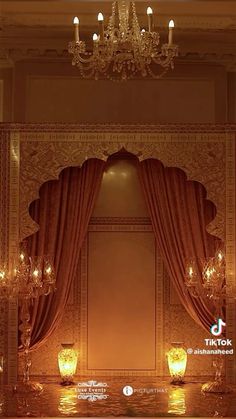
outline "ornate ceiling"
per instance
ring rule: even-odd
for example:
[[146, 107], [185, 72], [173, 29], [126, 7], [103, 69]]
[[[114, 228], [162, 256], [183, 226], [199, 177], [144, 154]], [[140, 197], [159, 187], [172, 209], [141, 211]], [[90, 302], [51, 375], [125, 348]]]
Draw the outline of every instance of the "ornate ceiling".
[[[0, 66], [12, 65], [18, 59], [31, 58], [44, 59], [50, 57], [59, 60], [70, 60], [67, 51], [67, 44], [73, 37], [72, 19], [75, 15], [79, 16], [81, 24], [81, 36], [90, 41], [92, 33], [96, 31], [97, 23], [97, 12], [102, 11], [107, 21], [111, 11], [111, 0], [101, 1], [103, 2], [90, 0], [84, 1], [71, 0], [51, 1], [47, 0], [35, 1], [3, 0], [0, 4]], [[136, 4], [141, 26], [145, 26], [147, 22], [146, 11], [147, 5], [151, 5], [155, 15], [155, 25], [159, 28], [163, 41], [167, 35], [167, 25], [170, 18], [174, 18], [176, 25], [175, 38], [180, 47], [180, 60], [187, 61], [194, 61], [221, 62], [230, 71], [236, 71], [236, 11], [235, 2], [223, 0], [219, 1], [192, 0], [182, 1], [175, 0], [169, 1], [136, 0]]]

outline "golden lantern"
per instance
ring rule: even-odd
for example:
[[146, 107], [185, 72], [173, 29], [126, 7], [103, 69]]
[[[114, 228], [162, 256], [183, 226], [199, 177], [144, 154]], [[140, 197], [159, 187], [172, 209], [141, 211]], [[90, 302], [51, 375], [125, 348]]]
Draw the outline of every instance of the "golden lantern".
[[74, 376], [76, 372], [77, 365], [78, 359], [78, 352], [73, 348], [74, 344], [72, 343], [69, 343], [65, 344], [61, 344], [62, 348], [63, 348], [58, 354], [58, 364], [61, 377], [62, 381], [61, 382], [62, 385], [69, 385], [74, 383]]
[[187, 353], [183, 346], [183, 343], [178, 342], [174, 342], [173, 344], [172, 342], [172, 348], [168, 351], [167, 355], [169, 371], [172, 379], [171, 383], [175, 384], [182, 384], [184, 383], [183, 379], [185, 374], [187, 363]]

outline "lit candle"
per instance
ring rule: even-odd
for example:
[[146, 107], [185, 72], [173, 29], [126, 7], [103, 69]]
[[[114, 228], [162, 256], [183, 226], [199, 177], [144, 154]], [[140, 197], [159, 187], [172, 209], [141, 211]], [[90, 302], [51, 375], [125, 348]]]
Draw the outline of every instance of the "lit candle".
[[78, 17], [74, 17], [73, 24], [74, 22], [75, 32], [75, 42], [78, 43], [79, 43], [79, 21]]
[[103, 43], [104, 39], [104, 18], [102, 13], [99, 13], [98, 15], [99, 29], [100, 39]]
[[98, 36], [95, 32], [93, 35], [93, 39], [94, 43], [97, 42], [98, 38]]
[[21, 252], [20, 257], [21, 262], [25, 261], [24, 260], [24, 254], [22, 253]]
[[153, 28], [153, 11], [151, 7], [149, 7], [147, 8], [148, 22], [148, 27], [149, 32], [152, 32]]
[[48, 266], [46, 269], [46, 274], [49, 275], [50, 275], [52, 271], [51, 266]]
[[0, 280], [3, 280], [5, 277], [5, 271], [0, 271]]
[[189, 274], [191, 278], [193, 274], [193, 268], [191, 266], [189, 269]]
[[169, 22], [169, 45], [172, 45], [173, 43], [173, 36], [174, 22], [175, 21], [171, 20]]
[[37, 276], [38, 278], [39, 272], [36, 268], [33, 272], [33, 274], [36, 278]]

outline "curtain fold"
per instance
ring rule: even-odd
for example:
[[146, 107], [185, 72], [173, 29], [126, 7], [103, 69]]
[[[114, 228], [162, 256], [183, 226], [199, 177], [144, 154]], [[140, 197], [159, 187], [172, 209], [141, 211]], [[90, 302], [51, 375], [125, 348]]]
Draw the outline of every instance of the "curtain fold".
[[216, 248], [219, 242], [217, 238], [207, 233], [206, 226], [215, 216], [216, 211], [214, 206], [211, 202], [206, 200], [206, 192], [204, 188], [200, 183], [192, 181], [187, 181], [186, 175], [182, 170], [175, 168], [164, 168], [161, 162], [155, 159], [148, 159], [141, 162], [138, 166], [138, 171], [145, 199], [150, 215], [157, 243], [163, 258], [166, 269], [172, 282], [183, 305], [192, 318], [200, 325], [209, 331], [210, 326], [214, 320], [212, 309], [204, 298], [193, 298], [187, 290], [184, 283], [186, 259], [190, 257], [205, 257], [214, 256]]
[[30, 209], [30, 213], [33, 219], [39, 224], [40, 228], [38, 232], [28, 238], [28, 247], [30, 255], [53, 255], [56, 277], [56, 292], [47, 296], [43, 296], [34, 301], [31, 314], [32, 331], [31, 342], [31, 349], [38, 349], [48, 338], [58, 326], [62, 318], [68, 299], [72, 282], [75, 278], [81, 247], [86, 234], [89, 222], [101, 183], [105, 163], [97, 159], [90, 159], [85, 162], [81, 168], [73, 167], [64, 169], [60, 175], [59, 180], [46, 182], [42, 187], [40, 193], [40, 199], [32, 203]]

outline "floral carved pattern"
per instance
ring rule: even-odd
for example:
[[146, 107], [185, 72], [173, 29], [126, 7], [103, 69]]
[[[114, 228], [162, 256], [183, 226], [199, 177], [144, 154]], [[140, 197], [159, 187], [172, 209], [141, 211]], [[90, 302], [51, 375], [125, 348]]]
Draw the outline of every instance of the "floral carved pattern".
[[129, 152], [137, 156], [140, 161], [149, 158], [157, 158], [166, 166], [178, 167], [186, 173], [188, 179], [200, 182], [204, 185], [207, 191], [207, 199], [211, 200], [217, 207], [217, 216], [207, 228], [210, 233], [224, 239], [225, 235], [225, 146], [226, 137], [224, 133], [201, 134], [185, 133], [159, 134], [152, 131], [148, 133], [90, 133], [48, 133], [21, 133], [21, 158], [20, 181], [20, 235], [22, 239], [34, 233], [38, 227], [29, 215], [29, 204], [39, 197], [39, 190], [42, 184], [48, 180], [57, 179], [61, 171], [68, 166], [80, 166], [87, 158], [97, 158], [105, 160], [112, 154], [124, 148]]

